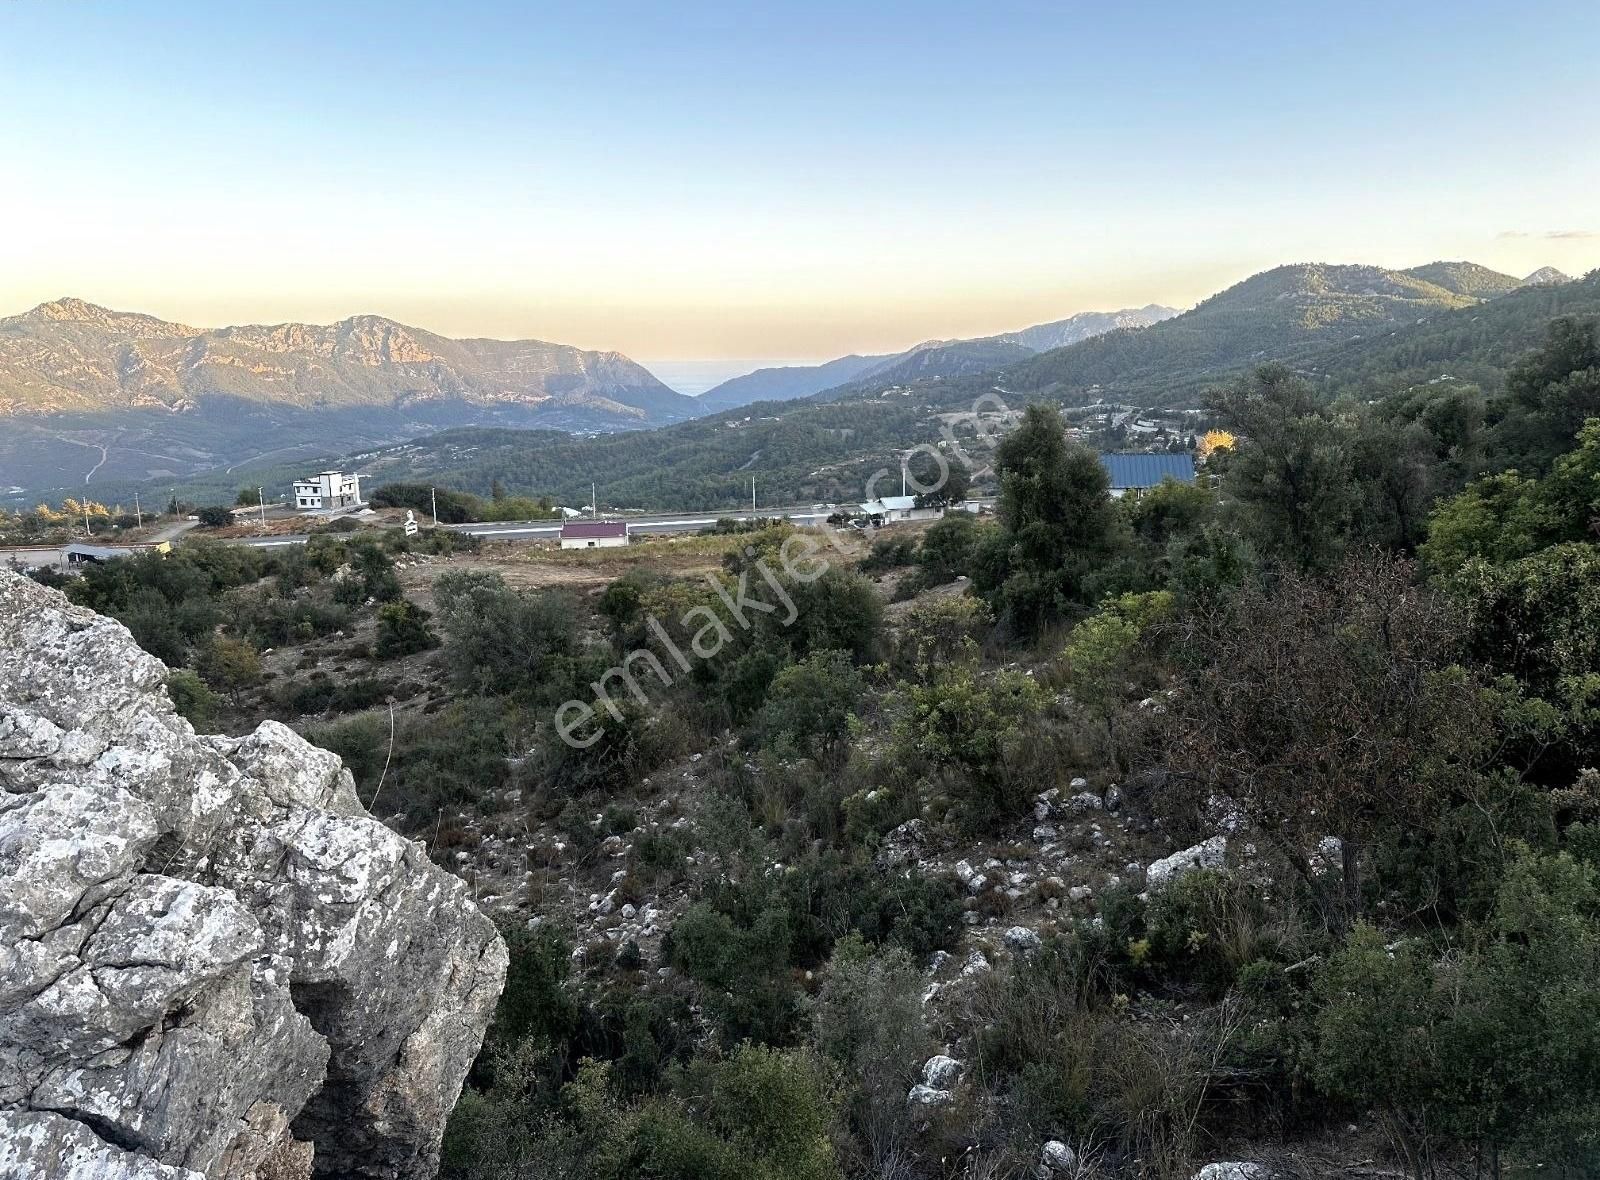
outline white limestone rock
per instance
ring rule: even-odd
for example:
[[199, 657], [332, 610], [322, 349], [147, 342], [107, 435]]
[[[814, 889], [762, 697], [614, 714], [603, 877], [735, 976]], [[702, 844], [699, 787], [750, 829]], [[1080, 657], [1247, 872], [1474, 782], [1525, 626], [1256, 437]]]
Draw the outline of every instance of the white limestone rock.
[[242, 738], [198, 736], [173, 710], [164, 690], [165, 667], [136, 647], [125, 629], [24, 578], [0, 570], [0, 1033], [0, 1176], [134, 1177], [138, 1180], [252, 1180], [259, 1175], [304, 1176], [316, 1170], [409, 1180], [433, 1175], [445, 1119], [483, 1036], [505, 974], [506, 949], [461, 882], [432, 865], [421, 847], [394, 834], [366, 813], [340, 760], [270, 721]]
[[1026, 927], [1020, 926], [1013, 926], [1006, 931], [1004, 935], [1005, 944], [1014, 952], [1025, 953], [1037, 950], [1041, 947], [1042, 941], [1038, 933]]
[[1058, 1139], [1045, 1142], [1041, 1150], [1041, 1164], [1052, 1173], [1069, 1173], [1076, 1169], [1077, 1157], [1073, 1149]]
[[924, 1085], [937, 1089], [949, 1089], [961, 1074], [962, 1066], [960, 1062], [948, 1055], [940, 1054], [928, 1059], [924, 1064], [921, 1074], [921, 1080]]
[[1197, 869], [1212, 869], [1221, 868], [1225, 862], [1227, 839], [1219, 835], [1152, 863], [1146, 869], [1146, 883], [1149, 888], [1160, 887], [1181, 876]]

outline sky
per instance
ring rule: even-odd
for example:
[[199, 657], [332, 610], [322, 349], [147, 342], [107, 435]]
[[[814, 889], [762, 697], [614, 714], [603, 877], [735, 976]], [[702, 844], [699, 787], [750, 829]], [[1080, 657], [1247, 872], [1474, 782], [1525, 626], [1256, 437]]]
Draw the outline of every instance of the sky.
[[1575, 274], [1600, 266], [1600, 88], [1593, 83], [1600, 9], [1592, 0], [1375, 3], [636, 3], [169, 3], [158, 0], [0, 0], [0, 315], [67, 294], [200, 326], [381, 314], [447, 334], [538, 338], [620, 351], [703, 384], [706, 374], [1002, 331], [1081, 312], [1161, 302], [1182, 307], [1268, 266], [1303, 260], [1407, 265], [1463, 257], [1519, 275], [1548, 264]]

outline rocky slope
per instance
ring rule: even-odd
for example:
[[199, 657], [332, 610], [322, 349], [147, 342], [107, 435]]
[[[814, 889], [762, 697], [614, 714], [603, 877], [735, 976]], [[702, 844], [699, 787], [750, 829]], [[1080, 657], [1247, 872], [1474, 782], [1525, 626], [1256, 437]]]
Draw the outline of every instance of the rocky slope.
[[317, 463], [344, 451], [456, 426], [504, 425], [586, 431], [631, 429], [679, 421], [704, 411], [625, 356], [533, 340], [450, 339], [377, 316], [356, 316], [328, 326], [290, 323], [203, 330], [67, 298], [0, 320], [0, 467], [6, 484], [39, 491], [177, 477], [268, 455]]
[[432, 1176], [444, 1122], [480, 1044], [505, 975], [506, 947], [461, 884], [365, 812], [339, 759], [270, 721], [242, 739], [200, 736], [175, 714], [164, 690], [165, 667], [137, 648], [123, 626], [70, 604], [57, 592], [0, 571], [0, 1042], [0, 1177], [120, 1177], [288, 1180], [313, 1174], [392, 1178]]
[[374, 315], [355, 316], [327, 326], [294, 323], [199, 329], [65, 298], [0, 321], [0, 415], [124, 408], [192, 409], [197, 399], [213, 395], [297, 406], [403, 405], [443, 400], [540, 406], [547, 403], [585, 405], [638, 421], [660, 421], [689, 415], [694, 407], [624, 355], [538, 341], [454, 340]]

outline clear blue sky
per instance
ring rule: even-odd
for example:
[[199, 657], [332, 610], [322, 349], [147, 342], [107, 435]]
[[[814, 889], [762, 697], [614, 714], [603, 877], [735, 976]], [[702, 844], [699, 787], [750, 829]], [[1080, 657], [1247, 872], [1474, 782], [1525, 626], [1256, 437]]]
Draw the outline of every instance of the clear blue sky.
[[1258, 269], [1289, 260], [1370, 261], [1396, 266], [1461, 256], [1520, 273], [1547, 262], [1576, 272], [1600, 265], [1600, 5], [1588, 2], [1351, 4], [683, 4], [141, 3], [136, 0], [0, 0], [0, 313], [66, 294], [204, 325], [243, 320], [328, 319], [372, 310], [453, 334], [542, 337], [658, 358], [822, 356], [1011, 328], [1085, 309], [1195, 300]]

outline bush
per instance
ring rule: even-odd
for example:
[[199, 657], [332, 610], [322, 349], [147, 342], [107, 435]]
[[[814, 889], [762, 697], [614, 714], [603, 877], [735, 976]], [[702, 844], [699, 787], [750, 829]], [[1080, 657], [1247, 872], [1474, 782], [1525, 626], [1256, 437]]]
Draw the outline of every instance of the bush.
[[390, 716], [386, 713], [362, 714], [309, 731], [308, 738], [342, 756], [355, 777], [359, 796], [379, 814], [402, 813], [414, 828], [434, 823], [441, 808], [477, 801], [505, 787], [510, 777], [507, 730], [510, 718], [488, 701], [469, 700], [454, 703], [433, 717], [403, 711], [394, 713], [393, 750], [390, 754]]
[[220, 703], [217, 697], [196, 673], [186, 670], [174, 670], [167, 675], [166, 687], [176, 712], [190, 722], [197, 732], [209, 732], [214, 722]]
[[844, 743], [864, 682], [845, 651], [832, 650], [815, 653], [799, 663], [785, 668], [775, 676], [754, 727], [761, 744], [785, 754], [809, 756], [820, 763], [838, 764], [849, 751]]
[[533, 703], [554, 704], [575, 693], [587, 668], [580, 661], [576, 610], [568, 597], [558, 593], [523, 594], [509, 588], [497, 574], [474, 571], [453, 571], [439, 576], [433, 584], [439, 623], [445, 637], [445, 658], [455, 680], [460, 686], [484, 695], [521, 697]]
[[217, 635], [202, 652], [197, 662], [197, 671], [208, 684], [230, 696], [236, 703], [240, 692], [259, 683], [261, 679], [261, 669], [256, 649], [246, 641]]
[[1227, 872], [1200, 870], [1190, 872], [1152, 892], [1144, 914], [1149, 950], [1145, 972], [1180, 990], [1199, 989], [1211, 998], [1221, 998], [1233, 986], [1247, 965], [1267, 958], [1293, 962], [1294, 950], [1285, 950], [1286, 940], [1295, 938], [1287, 916], [1272, 916], [1259, 884]]
[[402, 598], [385, 604], [378, 609], [375, 653], [378, 659], [393, 659], [431, 649], [437, 646], [439, 641], [428, 624], [431, 614], [407, 599]]
[[868, 554], [858, 563], [862, 572], [877, 573], [913, 565], [916, 559], [917, 545], [915, 538], [910, 536], [893, 536], [880, 538], [874, 541]]
[[930, 683], [907, 685], [896, 704], [893, 737], [896, 752], [907, 765], [920, 765], [941, 773], [962, 806], [962, 823], [971, 831], [993, 831], [1026, 810], [1033, 784], [1016, 770], [1023, 754], [1015, 743], [1044, 707], [1045, 693], [1031, 678], [1016, 672], [983, 678], [964, 670], [954, 670]]
[[1377, 1107], [1401, 1157], [1420, 1170], [1451, 1142], [1497, 1154], [1504, 1149], [1531, 1166], [1574, 1167], [1583, 1173], [1600, 1164], [1600, 1077], [1591, 1065], [1600, 1053], [1600, 1027], [1588, 1014], [1600, 1009], [1600, 877], [1594, 867], [1564, 855], [1536, 856], [1524, 850], [1507, 870], [1491, 916], [1456, 947], [1435, 949], [1416, 939], [1391, 948], [1377, 930], [1359, 926], [1318, 980], [1316, 1076], [1336, 1096]]
[[993, 526], [981, 524], [971, 513], [954, 511], [927, 529], [917, 554], [921, 582], [927, 586], [937, 586], [953, 581], [960, 576], [971, 576], [974, 571], [978, 550]]
[[969, 595], [935, 597], [910, 608], [904, 616], [897, 633], [894, 667], [902, 673], [926, 679], [935, 672], [959, 664], [969, 664], [977, 658], [981, 641], [993, 624], [993, 615], [982, 600]]

